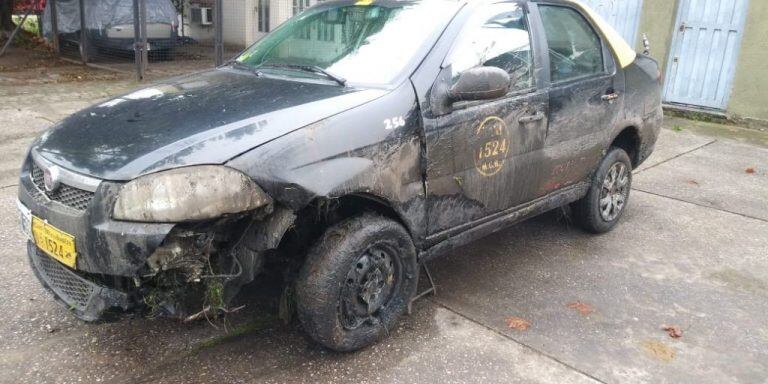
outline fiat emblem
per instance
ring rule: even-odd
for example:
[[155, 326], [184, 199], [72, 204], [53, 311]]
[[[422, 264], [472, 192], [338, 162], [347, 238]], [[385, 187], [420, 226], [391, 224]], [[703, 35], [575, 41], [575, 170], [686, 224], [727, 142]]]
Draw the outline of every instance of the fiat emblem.
[[50, 192], [54, 192], [58, 188], [60, 183], [59, 176], [59, 170], [57, 166], [53, 166], [44, 170], [43, 180], [46, 191]]

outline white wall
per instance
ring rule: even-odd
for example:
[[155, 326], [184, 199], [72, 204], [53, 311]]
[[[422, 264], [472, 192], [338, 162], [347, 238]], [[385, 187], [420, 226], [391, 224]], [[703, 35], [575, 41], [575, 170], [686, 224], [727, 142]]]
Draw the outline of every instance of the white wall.
[[[271, 0], [270, 7], [270, 29], [273, 30], [281, 24], [293, 16], [293, 0]], [[257, 23], [258, 8], [257, 10], [258, 0], [251, 0], [253, 3], [252, 9], [253, 21], [249, 26], [253, 28], [246, 33], [248, 46], [266, 35], [266, 33], [258, 32]], [[310, 6], [318, 3], [320, 0], [310, 0]]]
[[[245, 47], [254, 43], [267, 34], [258, 31], [258, 0], [225, 0], [223, 14], [223, 39], [225, 44], [237, 47]], [[270, 0], [270, 29], [273, 30], [293, 16], [293, 0]], [[214, 36], [214, 26], [203, 26], [196, 24], [191, 24], [191, 7], [187, 6], [185, 20], [185, 34], [190, 37], [201, 42], [213, 42]], [[318, 0], [310, 0], [311, 5], [317, 4]]]
[[226, 45], [240, 46], [243, 47], [247, 44], [246, 28], [247, 14], [247, 8], [253, 0], [227, 0], [223, 2], [223, 40]]
[[199, 42], [207, 44], [213, 44], [214, 38], [214, 30], [213, 26], [204, 26], [191, 22], [192, 18], [192, 7], [187, 0], [184, 5], [183, 26], [180, 28], [179, 33], [191, 38]]

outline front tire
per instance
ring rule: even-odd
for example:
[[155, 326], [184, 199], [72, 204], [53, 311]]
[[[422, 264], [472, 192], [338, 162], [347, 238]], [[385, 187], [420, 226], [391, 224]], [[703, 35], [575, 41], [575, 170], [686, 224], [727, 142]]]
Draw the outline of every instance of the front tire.
[[416, 251], [408, 232], [395, 221], [374, 214], [366, 214], [343, 221], [329, 228], [310, 250], [297, 282], [297, 312], [304, 329], [313, 340], [335, 351], [353, 351], [369, 346], [387, 335], [405, 311], [417, 288], [418, 274]]
[[625, 150], [612, 146], [600, 164], [594, 176], [587, 194], [584, 198], [572, 204], [573, 219], [585, 231], [597, 234], [609, 232], [616, 226], [624, 212], [628, 202], [631, 188], [632, 174], [632, 163]]

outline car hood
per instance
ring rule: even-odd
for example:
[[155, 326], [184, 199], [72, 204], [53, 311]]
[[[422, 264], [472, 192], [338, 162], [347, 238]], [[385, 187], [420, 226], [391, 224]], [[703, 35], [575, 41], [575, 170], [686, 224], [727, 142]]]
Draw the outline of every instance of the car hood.
[[115, 98], [73, 114], [42, 135], [33, 146], [33, 150], [52, 162], [73, 171], [106, 180], [129, 180], [144, 174], [188, 165], [221, 164], [253, 148], [305, 126], [371, 101], [385, 94], [384, 90], [351, 88], [329, 83], [315, 83], [263, 77], [231, 69], [217, 69], [168, 81]]

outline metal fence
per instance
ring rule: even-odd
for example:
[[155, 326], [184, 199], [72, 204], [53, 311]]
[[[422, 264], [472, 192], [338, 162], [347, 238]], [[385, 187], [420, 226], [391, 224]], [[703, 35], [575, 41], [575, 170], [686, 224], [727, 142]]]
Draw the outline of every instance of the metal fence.
[[[219, 27], [222, 23], [220, 18], [223, 0], [211, 0], [208, 7], [194, 6], [195, 0], [48, 0], [43, 15], [43, 34], [62, 58], [78, 61], [88, 65], [125, 72], [134, 72], [137, 79], [142, 80], [149, 70], [171, 74], [181, 73], [214, 66], [223, 60], [222, 40]], [[190, 29], [196, 29], [197, 35], [190, 34]]]
[[132, 72], [140, 80], [149, 74], [160, 76], [189, 72], [219, 65], [228, 60], [289, 18], [321, 0], [47, 0], [43, 17], [43, 32], [46, 38], [62, 58], [78, 61], [88, 65], [126, 72]]

